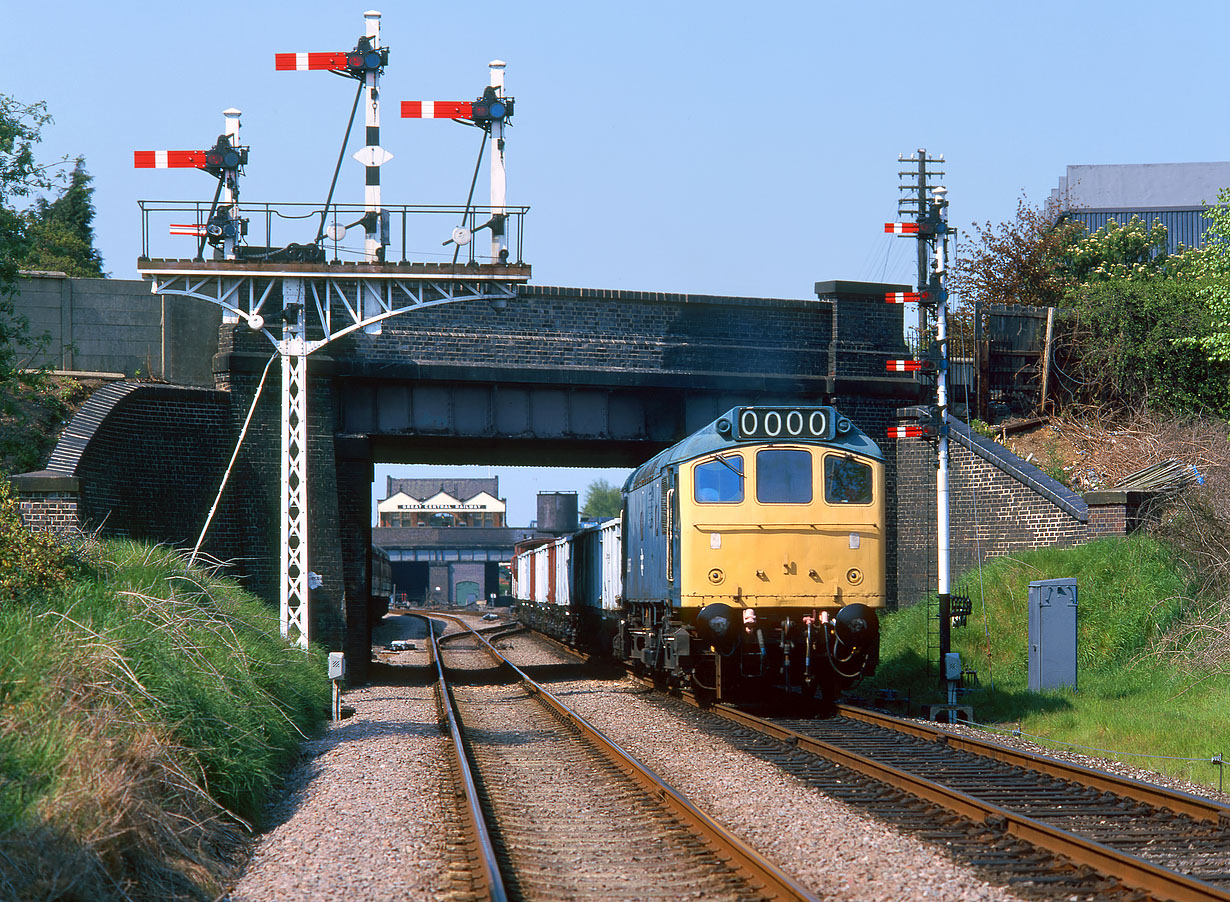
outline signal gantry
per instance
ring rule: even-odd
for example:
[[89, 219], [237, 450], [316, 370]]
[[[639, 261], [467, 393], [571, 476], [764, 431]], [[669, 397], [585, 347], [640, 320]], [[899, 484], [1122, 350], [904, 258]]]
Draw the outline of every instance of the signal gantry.
[[[491, 165], [492, 201], [488, 222], [474, 222], [473, 181], [466, 207], [386, 206], [381, 196], [381, 167], [393, 159], [380, 140], [380, 79], [389, 63], [389, 48], [381, 45], [379, 11], [365, 12], [365, 31], [351, 51], [275, 53], [276, 71], [326, 71], [359, 82], [325, 205], [292, 204], [247, 206], [255, 221], [265, 221], [265, 245], [256, 248], [247, 244], [249, 220], [239, 209], [239, 179], [249, 159], [249, 148], [239, 143], [240, 110], [227, 109], [225, 131], [210, 150], [135, 152], [136, 168], [198, 168], [219, 179], [209, 207], [141, 201], [144, 243], [137, 268], [152, 282], [155, 294], [191, 297], [221, 306], [225, 323], [241, 322], [268, 338], [281, 362], [282, 398], [281, 473], [281, 632], [289, 640], [306, 647], [310, 638], [309, 591], [313, 587], [308, 563], [308, 472], [307, 357], [337, 338], [357, 333], [375, 338], [389, 317], [448, 303], [482, 300], [502, 309], [532, 273], [519, 254], [526, 206], [509, 206], [505, 199], [504, 130], [513, 111], [513, 99], [504, 96], [503, 61], [491, 62], [491, 85], [473, 102], [439, 105], [439, 111], [477, 126], [496, 144]], [[454, 215], [461, 210], [463, 220], [444, 243], [456, 245], [451, 263], [407, 261], [406, 237], [412, 214]], [[366, 99], [364, 145], [353, 155], [364, 167], [364, 202], [361, 208], [347, 208], [333, 200], [358, 105]], [[196, 237], [198, 250], [192, 260], [151, 257], [150, 217], [168, 215], [182, 217], [170, 223], [170, 235]], [[273, 223], [295, 223], [318, 218], [314, 239], [300, 244], [273, 241]], [[337, 258], [339, 244], [350, 226], [362, 224], [365, 238], [361, 263], [341, 263]], [[491, 263], [476, 259], [472, 245], [464, 262], [457, 257], [478, 229], [490, 229], [492, 239]], [[397, 214], [401, 235], [401, 261], [390, 262], [391, 212]], [[419, 105], [417, 118], [439, 118], [436, 104]], [[333, 243], [334, 260], [326, 262], [325, 239]], [[212, 259], [203, 259], [206, 243], [215, 249]], [[361, 214], [351, 223], [341, 221], [353, 212]], [[264, 385], [263, 375], [252, 406]]]

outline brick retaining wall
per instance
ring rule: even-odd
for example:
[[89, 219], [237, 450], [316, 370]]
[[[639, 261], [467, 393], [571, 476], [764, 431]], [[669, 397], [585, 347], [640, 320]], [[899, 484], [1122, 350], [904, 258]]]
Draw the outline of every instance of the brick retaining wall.
[[[1135, 492], [1091, 492], [1081, 497], [995, 442], [973, 432], [961, 421], [950, 420], [950, 562], [953, 581], [983, 560], [1037, 547], [1072, 546], [1103, 537], [1127, 535], [1141, 525], [1148, 495]], [[934, 447], [930, 443], [912, 439], [898, 441], [898, 556], [897, 575], [901, 605], [914, 603], [936, 588], [936, 468]]]
[[[95, 391], [66, 428], [43, 471], [12, 477], [20, 495], [23, 520], [32, 528], [61, 532], [104, 530], [107, 535], [128, 537], [190, 547], [194, 544], [216, 492], [235, 439], [230, 426], [230, 398], [226, 392], [149, 383], [116, 382]], [[225, 559], [238, 550], [231, 511], [224, 509], [203, 550]]]

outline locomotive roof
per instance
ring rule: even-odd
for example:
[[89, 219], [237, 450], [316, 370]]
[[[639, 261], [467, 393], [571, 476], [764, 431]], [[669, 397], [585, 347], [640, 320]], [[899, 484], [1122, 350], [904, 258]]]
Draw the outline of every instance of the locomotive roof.
[[[745, 407], [735, 407], [674, 445], [670, 446], [632, 472], [622, 488], [625, 493], [653, 479], [665, 467], [726, 449], [734, 449], [742, 446], [772, 444], [772, 439], [736, 439], [729, 425], [735, 422], [737, 415]], [[830, 441], [804, 437], [788, 437], [779, 441], [795, 444], [807, 444], [848, 451], [883, 461], [883, 451], [861, 430], [850, 422], [850, 428]], [[834, 407], [821, 405], [794, 408], [802, 411], [825, 410], [837, 421], [845, 420]], [[725, 430], [719, 432], [718, 423], [726, 425]]]

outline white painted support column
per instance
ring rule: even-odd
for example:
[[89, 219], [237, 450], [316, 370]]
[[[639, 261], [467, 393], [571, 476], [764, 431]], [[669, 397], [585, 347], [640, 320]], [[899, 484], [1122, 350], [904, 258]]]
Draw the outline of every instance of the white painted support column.
[[[365, 234], [365, 258], [368, 263], [378, 262], [381, 246], [380, 235], [381, 229], [380, 216], [382, 207], [379, 163], [373, 158], [365, 167], [365, 213], [374, 214], [374, 219], [369, 219]], [[371, 69], [366, 74], [364, 96], [365, 105], [366, 149], [379, 148], [380, 115], [379, 110], [379, 70]], [[367, 35], [374, 51], [380, 48], [380, 11], [370, 10], [364, 13]]]
[[[937, 496], [937, 547], [938, 593], [942, 596], [950, 593], [950, 496], [949, 473], [949, 436], [942, 428], [938, 439]], [[937, 384], [937, 405], [946, 421], [948, 401], [946, 359], [938, 371]], [[942, 343], [946, 340], [947, 326], [947, 304], [946, 299], [937, 306], [937, 340]]]
[[[224, 176], [224, 182], [222, 192], [222, 203], [231, 206], [230, 216], [237, 229], [240, 216], [237, 205], [238, 193], [233, 173], [227, 172]], [[235, 108], [224, 109], [224, 134], [230, 139], [231, 145], [238, 148], [240, 141], [241, 111]], [[224, 257], [228, 260], [236, 260], [235, 238], [224, 238]], [[223, 323], [234, 324], [239, 322], [239, 316], [228, 310], [223, 311]]]
[[[492, 227], [492, 263], [506, 262], [508, 252], [508, 225], [506, 211], [505, 120], [501, 118], [494, 121], [491, 128], [492, 150], [490, 161], [490, 200], [492, 217], [500, 217]], [[496, 96], [503, 99], [505, 95], [504, 77], [505, 61], [494, 60], [489, 63], [490, 73], [490, 84], [495, 90]]]
[[308, 552], [308, 467], [306, 311], [304, 307], [304, 285], [302, 279], [284, 278], [283, 283], [283, 303], [288, 312], [297, 306], [294, 322], [285, 322], [279, 350], [282, 370], [281, 499], [281, 569], [280, 618], [282, 636], [306, 649], [309, 641]]
[[[946, 426], [948, 406], [948, 304], [946, 284], [947, 231], [935, 237], [935, 250], [934, 271], [939, 281], [940, 289], [936, 313], [936, 339], [939, 345], [940, 355], [937, 377], [937, 404], [941, 420], [938, 440], [937, 495], [937, 547], [938, 593], [942, 599], [950, 594], [950, 522], [949, 439]], [[940, 186], [933, 190], [936, 206], [945, 226], [947, 222], [946, 188]]]

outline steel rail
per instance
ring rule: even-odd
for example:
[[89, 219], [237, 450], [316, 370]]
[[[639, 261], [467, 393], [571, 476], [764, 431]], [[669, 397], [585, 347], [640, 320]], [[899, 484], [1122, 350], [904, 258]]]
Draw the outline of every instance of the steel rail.
[[[798, 732], [724, 704], [703, 704], [690, 690], [678, 690], [683, 700], [729, 721], [843, 765], [866, 776], [915, 795], [977, 823], [982, 823], [1119, 880], [1126, 886], [1180, 902], [1206, 902], [1230, 899], [1230, 895], [1220, 888], [1002, 808]], [[1081, 766], [1019, 752], [990, 742], [962, 736], [876, 712], [839, 706], [842, 716], [946, 744], [951, 747], [1083, 785], [1200, 820], [1224, 825], [1230, 823], [1230, 807], [1193, 795], [1148, 784]], [[658, 689], [651, 679], [640, 677], [641, 681]]]
[[625, 773], [640, 784], [694, 832], [702, 836], [730, 864], [759, 883], [758, 889], [773, 899], [818, 902], [818, 898], [794, 879], [700, 809], [579, 714], [571, 709], [497, 651], [486, 638], [467, 623], [450, 615], [436, 615], [447, 617], [464, 626], [485, 646], [488, 654], [511, 672], [524, 687], [568, 722], [574, 724], [587, 736]]
[[477, 786], [467, 758], [460, 731], [460, 718], [446, 680], [435, 634], [430, 619], [426, 619], [430, 653], [437, 672], [437, 689], [445, 715], [465, 799], [465, 815], [478, 842], [474, 854], [481, 889], [492, 902], [506, 902], [507, 896], [493, 843], [482, 810]]
[[944, 743], [950, 747], [1084, 785], [1158, 808], [1163, 808], [1201, 820], [1230, 826], [1230, 806], [1184, 792], [1150, 784], [1081, 765], [1017, 750], [990, 741], [964, 735], [870, 710], [841, 705], [837, 711], [845, 717], [921, 738]]
[[1230, 895], [1219, 888], [1034, 819], [984, 801], [822, 740], [814, 738], [723, 704], [717, 704], [705, 709], [729, 721], [792, 745], [937, 805], [976, 823], [981, 823], [1077, 863], [1087, 865], [1133, 889], [1142, 890], [1157, 898], [1185, 902], [1226, 902]]

